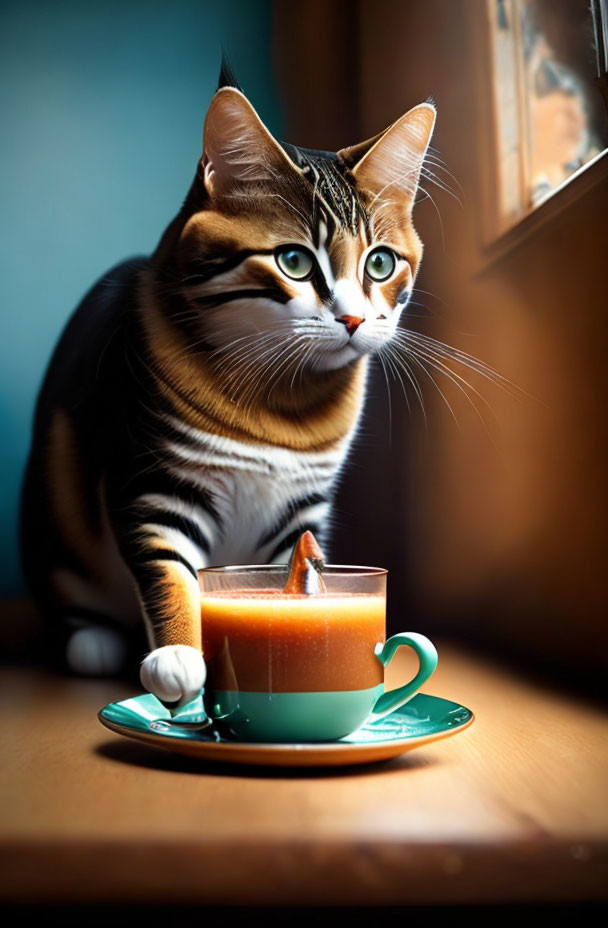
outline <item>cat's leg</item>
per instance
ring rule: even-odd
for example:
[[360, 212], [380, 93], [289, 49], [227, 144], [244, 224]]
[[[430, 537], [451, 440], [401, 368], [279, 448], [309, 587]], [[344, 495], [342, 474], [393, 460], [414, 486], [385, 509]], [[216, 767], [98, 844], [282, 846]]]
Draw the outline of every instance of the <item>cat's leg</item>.
[[87, 559], [82, 555], [80, 561], [57, 559], [49, 566], [45, 594], [41, 604], [47, 619], [48, 657], [66, 669], [81, 676], [111, 676], [129, 671], [145, 648], [140, 604], [133, 581], [119, 552], [115, 540], [108, 534]]
[[99, 582], [77, 574], [73, 568], [54, 565], [49, 577], [47, 593], [43, 601], [39, 601], [39, 607], [44, 616], [42, 651], [44, 658], [57, 667], [80, 676], [99, 677], [113, 676], [128, 672], [146, 648], [141, 629], [141, 607], [133, 592], [130, 597], [132, 611], [127, 620], [121, 620], [112, 608], [115, 604], [122, 605], [117, 596], [114, 603], [109, 595], [113, 591], [100, 588]]
[[150, 649], [140, 667], [140, 678], [143, 686], [168, 705], [183, 705], [191, 700], [200, 692], [206, 677], [206, 669], [202, 654], [200, 599], [200, 592], [196, 570], [205, 565], [203, 553], [188, 539], [176, 532], [174, 528], [168, 533], [160, 526], [150, 525], [120, 533], [119, 541], [126, 562], [132, 574], [139, 592]]
[[127, 659], [128, 647], [125, 635], [118, 629], [93, 618], [83, 610], [71, 610], [62, 615], [60, 620], [63, 626], [66, 641], [64, 654], [66, 663], [71, 671], [81, 676], [114, 676], [124, 669]]
[[143, 686], [166, 703], [180, 705], [187, 703], [199, 693], [205, 681], [206, 669], [202, 654], [201, 635], [200, 591], [195, 572], [180, 561], [163, 559], [151, 561], [145, 568], [139, 563], [134, 569], [140, 588], [149, 641], [152, 649], [141, 664], [140, 677]]
[[63, 670], [86, 676], [111, 676], [124, 671], [135, 654], [141, 653], [140, 604], [100, 502], [100, 483], [98, 471], [87, 450], [78, 444], [79, 433], [72, 417], [63, 410], [55, 409], [50, 413], [48, 422], [40, 422], [22, 486], [20, 522], [20, 542], [22, 562], [27, 585], [43, 619], [40, 636], [36, 646], [43, 660]]
[[48, 619], [46, 624], [50, 641], [49, 656], [66, 669], [81, 676], [101, 677], [112, 676], [130, 671], [145, 648], [142, 630], [141, 607], [133, 581], [120, 554], [115, 539], [103, 520], [104, 527], [94, 547], [81, 548], [79, 559], [58, 557], [50, 567], [44, 606]]

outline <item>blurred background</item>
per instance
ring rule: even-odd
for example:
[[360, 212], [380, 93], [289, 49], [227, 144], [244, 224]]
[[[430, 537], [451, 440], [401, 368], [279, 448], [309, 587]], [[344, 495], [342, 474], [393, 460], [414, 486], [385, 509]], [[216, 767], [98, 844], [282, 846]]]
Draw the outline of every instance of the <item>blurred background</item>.
[[591, 678], [606, 666], [606, 371], [606, 272], [608, 197], [606, 91], [605, 4], [579, 0], [425, 0], [270, 2], [106, 1], [95, 4], [26, 2], [2, 5], [2, 251], [1, 428], [2, 591], [19, 614], [24, 594], [16, 547], [17, 502], [36, 396], [49, 355], [67, 317], [93, 281], [124, 256], [150, 252], [187, 191], [199, 155], [204, 114], [216, 86], [223, 44], [250, 99], [275, 135], [300, 145], [334, 150], [376, 134], [414, 105], [431, 97], [438, 107], [437, 129], [415, 221], [426, 250], [405, 325], [478, 358], [500, 374], [487, 376], [431, 352], [411, 368], [420, 390], [386, 382], [381, 369], [372, 376], [367, 414], [337, 503], [332, 560], [389, 566], [390, 626], [450, 635], [571, 674], [582, 662]]

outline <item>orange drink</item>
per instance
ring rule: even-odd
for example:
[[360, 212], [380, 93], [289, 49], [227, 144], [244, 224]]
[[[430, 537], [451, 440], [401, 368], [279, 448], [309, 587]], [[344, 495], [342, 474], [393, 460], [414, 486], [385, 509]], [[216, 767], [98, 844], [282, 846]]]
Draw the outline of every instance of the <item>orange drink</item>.
[[323, 593], [312, 596], [282, 593], [271, 589], [204, 592], [201, 600], [203, 649], [211, 684], [218, 688], [274, 693], [315, 691], [350, 690], [377, 686], [383, 682], [383, 668], [374, 653], [375, 646], [385, 641], [385, 596], [360, 593]]
[[[412, 633], [394, 636], [385, 643], [386, 570], [378, 568], [325, 567], [323, 572], [324, 590], [315, 594], [283, 593], [288, 571], [284, 565], [212, 568], [199, 571], [203, 651], [208, 673], [204, 696], [206, 709], [222, 733], [253, 741], [330, 741], [351, 733], [369, 718], [383, 715], [410, 699], [436, 667], [436, 651], [428, 639]], [[393, 692], [384, 694], [384, 667], [401, 644], [415, 649], [422, 665], [415, 680]]]

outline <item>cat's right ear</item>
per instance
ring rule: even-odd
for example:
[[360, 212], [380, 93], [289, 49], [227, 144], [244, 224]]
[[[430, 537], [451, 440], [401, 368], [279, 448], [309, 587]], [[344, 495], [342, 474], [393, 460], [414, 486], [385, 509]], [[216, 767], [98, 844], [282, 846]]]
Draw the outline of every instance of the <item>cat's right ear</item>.
[[382, 133], [374, 138], [355, 146], [338, 151], [338, 155], [350, 169], [359, 186], [373, 195], [372, 203], [379, 202], [390, 206], [393, 201], [404, 204], [411, 211], [428, 146], [433, 132], [436, 116], [435, 106], [428, 102], [414, 107]]
[[205, 121], [203, 145], [203, 182], [210, 196], [225, 195], [253, 184], [271, 181], [288, 168], [295, 171], [299, 170], [264, 125], [254, 109], [242, 92], [232, 87], [223, 87], [213, 96]]

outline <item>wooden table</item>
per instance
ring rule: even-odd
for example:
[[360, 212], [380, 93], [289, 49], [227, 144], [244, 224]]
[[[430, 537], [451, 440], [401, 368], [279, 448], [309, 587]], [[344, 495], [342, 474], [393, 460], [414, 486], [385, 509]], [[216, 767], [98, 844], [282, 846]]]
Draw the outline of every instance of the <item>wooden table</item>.
[[[468, 730], [383, 764], [321, 771], [207, 766], [112, 734], [100, 726], [95, 714], [104, 704], [133, 694], [123, 683], [64, 679], [40, 670], [13, 668], [3, 670], [0, 897], [3, 902], [122, 902], [281, 905], [396, 905], [411, 904], [596, 901], [606, 898], [608, 719], [597, 707], [521, 679], [509, 671], [439, 643], [440, 665], [425, 691], [463, 703], [475, 711], [476, 721]], [[408, 655], [396, 657], [387, 682], [395, 686], [408, 671]]]

